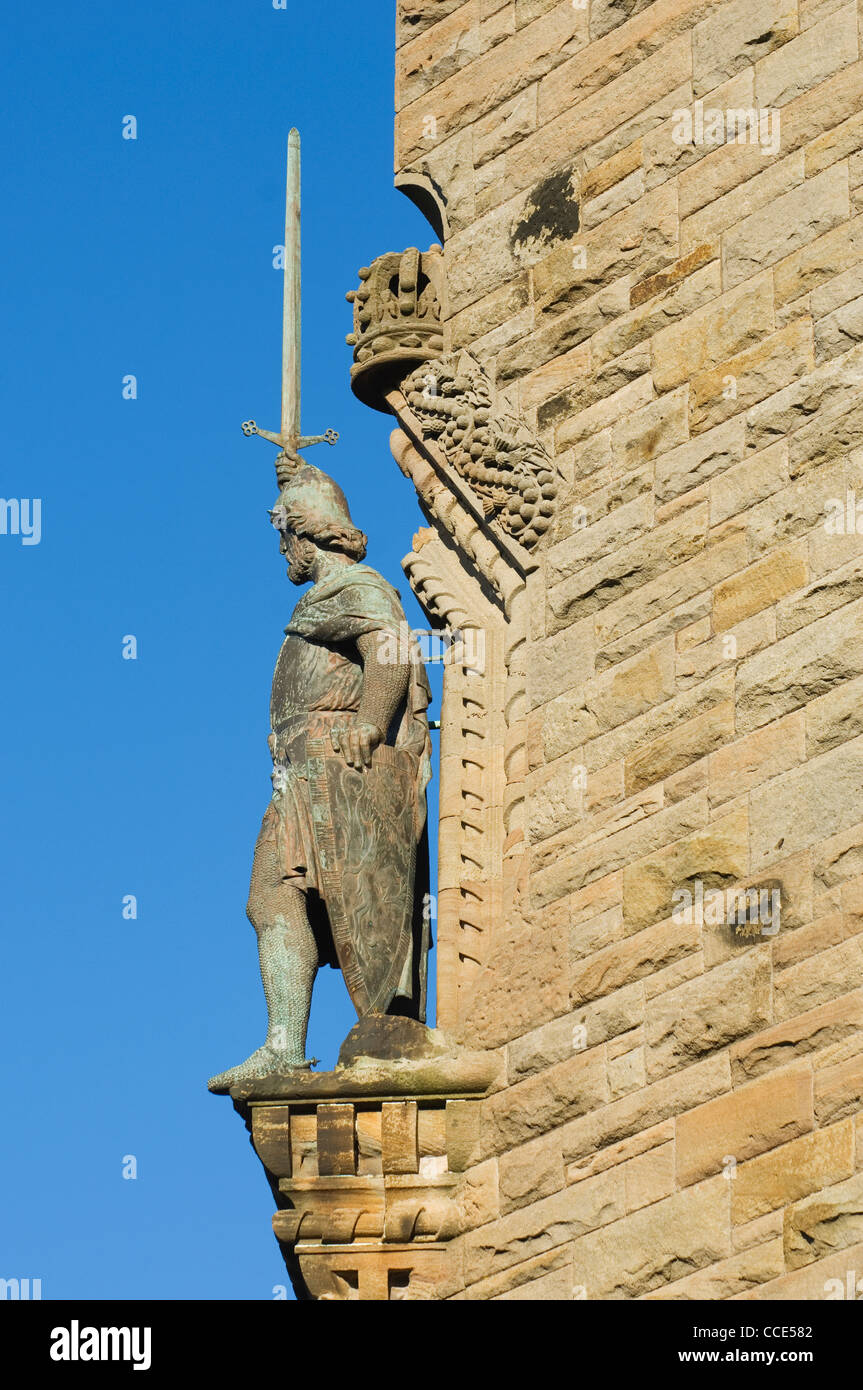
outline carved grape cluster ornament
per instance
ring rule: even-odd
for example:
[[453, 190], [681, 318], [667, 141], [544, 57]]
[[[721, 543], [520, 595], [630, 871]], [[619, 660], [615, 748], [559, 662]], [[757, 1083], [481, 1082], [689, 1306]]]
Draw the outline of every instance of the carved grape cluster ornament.
[[479, 365], [464, 352], [460, 355], [426, 362], [407, 377], [401, 386], [408, 406], [420, 422], [425, 436], [435, 440], [452, 466], [480, 497], [486, 517], [498, 522], [504, 530], [528, 549], [536, 545], [551, 524], [558, 487], [556, 466], [543, 445], [517, 417], [494, 411], [491, 383]]

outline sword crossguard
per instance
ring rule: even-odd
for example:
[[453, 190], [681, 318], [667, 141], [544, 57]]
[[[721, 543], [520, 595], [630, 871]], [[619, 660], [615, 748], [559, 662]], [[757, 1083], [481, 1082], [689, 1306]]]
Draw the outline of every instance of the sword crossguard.
[[298, 442], [297, 447], [301, 448], [320, 443], [326, 443], [331, 446], [335, 445], [339, 438], [339, 433], [332, 429], [328, 429], [324, 434], [311, 437], [302, 437]]
[[244, 421], [241, 427], [243, 434], [247, 437], [257, 435], [268, 440], [282, 449], [291, 452], [320, 443], [326, 443], [331, 446], [335, 445], [339, 438], [339, 433], [333, 429], [326, 430], [324, 434], [310, 437], [301, 437], [294, 441], [285, 438], [284, 434], [278, 434], [259, 428], [254, 420]]

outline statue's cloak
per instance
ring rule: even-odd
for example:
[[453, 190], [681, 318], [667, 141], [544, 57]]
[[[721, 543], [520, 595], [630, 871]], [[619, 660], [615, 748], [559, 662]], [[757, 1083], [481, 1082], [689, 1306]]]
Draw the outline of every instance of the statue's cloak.
[[[431, 770], [427, 714], [431, 691], [397, 591], [372, 568], [358, 563], [310, 589], [299, 601], [287, 628], [273, 683], [272, 725], [279, 747], [273, 805], [280, 827], [279, 841], [284, 875], [310, 891], [310, 916], [318, 899], [324, 909], [333, 950], [359, 1014], [395, 1012], [424, 1017], [426, 956], [428, 947], [426, 790]], [[392, 723], [386, 743], [375, 750], [370, 769], [353, 770], [332, 747], [330, 729], [356, 713], [362, 693], [362, 665], [355, 641], [372, 632], [380, 634], [380, 659], [411, 663], [407, 694]]]

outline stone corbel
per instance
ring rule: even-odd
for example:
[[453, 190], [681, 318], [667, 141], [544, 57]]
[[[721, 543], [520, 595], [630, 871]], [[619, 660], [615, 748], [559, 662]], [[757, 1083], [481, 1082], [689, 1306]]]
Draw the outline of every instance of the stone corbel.
[[[449, 1257], [450, 1242], [464, 1230], [465, 1204], [469, 1197], [462, 1174], [476, 1161], [480, 1098], [500, 1081], [500, 1065], [490, 1053], [448, 1052], [443, 1042], [425, 1042], [426, 1055], [400, 1060], [351, 1055], [349, 1039], [342, 1051], [347, 1060], [329, 1074], [296, 1074], [243, 1083], [232, 1090], [235, 1105], [244, 1118], [278, 1204], [272, 1225], [300, 1300], [411, 1300], [448, 1297], [459, 1288], [459, 1276]], [[419, 1025], [392, 1019], [393, 1046], [411, 1052]]]

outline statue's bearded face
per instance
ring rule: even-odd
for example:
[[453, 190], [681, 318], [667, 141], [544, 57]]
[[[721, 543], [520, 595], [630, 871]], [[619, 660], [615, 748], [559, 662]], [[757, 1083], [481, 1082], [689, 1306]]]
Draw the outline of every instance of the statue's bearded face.
[[300, 537], [290, 530], [281, 530], [280, 535], [280, 551], [287, 561], [289, 578], [295, 585], [302, 585], [312, 578], [312, 568], [315, 556], [315, 545], [310, 541]]

